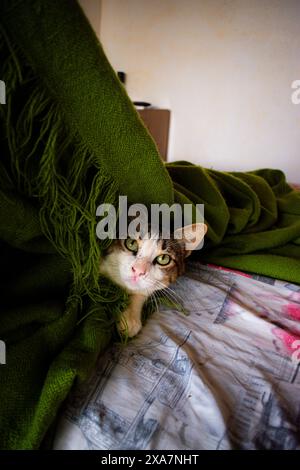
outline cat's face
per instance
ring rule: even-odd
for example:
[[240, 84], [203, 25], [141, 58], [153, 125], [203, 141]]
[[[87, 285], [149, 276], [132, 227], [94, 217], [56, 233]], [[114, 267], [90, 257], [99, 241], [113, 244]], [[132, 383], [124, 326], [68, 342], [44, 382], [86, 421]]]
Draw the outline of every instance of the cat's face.
[[170, 283], [175, 281], [178, 275], [183, 273], [185, 252], [183, 245], [177, 242], [172, 244], [170, 240], [164, 240], [151, 238], [135, 239], [129, 238], [125, 240], [118, 240], [112, 244], [102, 262], [101, 268], [101, 272], [107, 275], [115, 282], [129, 292], [141, 293], [147, 296], [157, 290], [167, 287]]
[[[100, 272], [122, 287], [130, 293], [138, 293], [148, 296], [155, 291], [165, 288], [184, 272], [184, 265], [186, 256], [191, 252], [186, 251], [185, 238], [178, 239], [172, 238], [167, 240], [163, 239], [158, 236], [150, 236], [148, 233], [145, 237], [129, 238], [125, 240], [117, 240], [113, 242], [101, 260], [100, 268]], [[202, 224], [195, 224], [201, 226], [201, 236], [200, 233], [200, 226], [198, 231], [197, 246], [203, 237], [206, 230], [206, 226]]]

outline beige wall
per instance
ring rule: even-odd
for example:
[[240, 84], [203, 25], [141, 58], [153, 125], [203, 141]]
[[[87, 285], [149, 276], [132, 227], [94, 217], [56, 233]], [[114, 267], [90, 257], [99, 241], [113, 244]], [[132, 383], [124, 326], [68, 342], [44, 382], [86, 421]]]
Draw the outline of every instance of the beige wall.
[[300, 106], [291, 103], [291, 82], [300, 78], [300, 0], [102, 0], [101, 21], [101, 42], [115, 70], [124, 70], [128, 75], [127, 90], [132, 100], [148, 100], [157, 106], [171, 108], [172, 116], [169, 156], [170, 160], [185, 159], [218, 169], [233, 170], [247, 170], [259, 167], [278, 167], [285, 170], [290, 180], [300, 182]]
[[98, 37], [99, 39], [100, 37], [100, 33], [101, 11], [101, 0], [79, 0], [79, 3], [84, 11]]

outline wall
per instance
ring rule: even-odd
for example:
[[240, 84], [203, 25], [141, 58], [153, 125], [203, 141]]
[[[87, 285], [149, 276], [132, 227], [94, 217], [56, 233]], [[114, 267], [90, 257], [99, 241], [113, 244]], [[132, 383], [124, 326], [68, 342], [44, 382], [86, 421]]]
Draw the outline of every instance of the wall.
[[172, 114], [169, 160], [186, 159], [211, 168], [226, 170], [248, 170], [260, 167], [277, 167], [285, 170], [290, 180], [300, 182], [300, 106], [291, 103], [291, 83], [296, 79], [300, 79], [300, 0], [102, 0], [100, 37], [108, 57], [116, 70], [124, 70], [128, 75], [127, 90], [132, 100], [146, 100], [160, 107], [171, 108]]
[[100, 34], [101, 12], [101, 0], [79, 0], [79, 3], [90, 22], [99, 39], [100, 39]]

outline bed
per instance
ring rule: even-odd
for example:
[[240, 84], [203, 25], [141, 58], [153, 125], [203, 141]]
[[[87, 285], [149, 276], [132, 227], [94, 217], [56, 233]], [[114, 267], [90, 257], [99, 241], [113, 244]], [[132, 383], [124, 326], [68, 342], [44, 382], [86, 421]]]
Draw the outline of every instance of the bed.
[[149, 319], [140, 334], [126, 345], [115, 344], [100, 357], [94, 372], [88, 381], [73, 390], [65, 405], [58, 424], [54, 441], [54, 449], [162, 449], [166, 450], [213, 449], [300, 449], [300, 286], [266, 277], [243, 273], [194, 261], [188, 264], [186, 273], [172, 287], [177, 299], [185, 309], [187, 316], [179, 309], [162, 304]]

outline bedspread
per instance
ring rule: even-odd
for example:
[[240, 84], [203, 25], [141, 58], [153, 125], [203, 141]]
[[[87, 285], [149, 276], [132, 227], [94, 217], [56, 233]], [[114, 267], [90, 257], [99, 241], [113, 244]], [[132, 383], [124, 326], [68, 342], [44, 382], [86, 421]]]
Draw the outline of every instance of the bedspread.
[[100, 358], [95, 371], [88, 382], [73, 391], [67, 403], [57, 429], [54, 447], [58, 449], [243, 449], [300, 449], [300, 286], [260, 276], [249, 275], [193, 262], [189, 264], [187, 273], [172, 286], [172, 290], [188, 312], [187, 316], [172, 308], [161, 305], [148, 321], [140, 334], [126, 346], [115, 345]]

